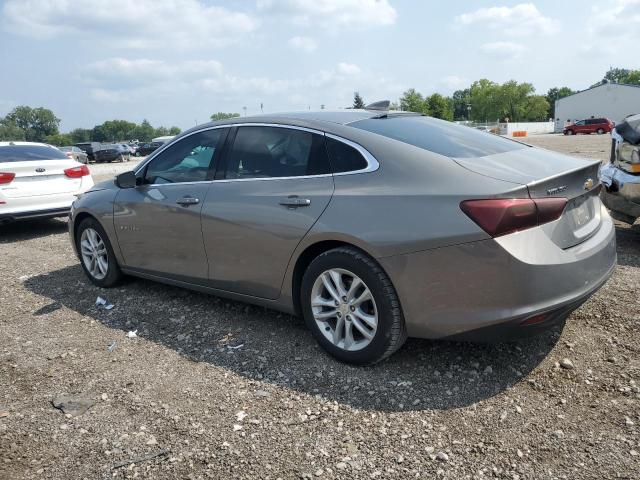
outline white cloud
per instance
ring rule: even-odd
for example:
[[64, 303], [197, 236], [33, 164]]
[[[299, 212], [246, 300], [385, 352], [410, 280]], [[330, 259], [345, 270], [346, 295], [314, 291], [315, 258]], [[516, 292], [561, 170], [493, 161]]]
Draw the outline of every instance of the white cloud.
[[2, 22], [8, 31], [30, 37], [49, 38], [61, 35], [76, 35], [83, 38], [99, 38], [111, 44], [128, 48], [149, 48], [162, 49], [173, 48], [214, 47], [228, 45], [257, 28], [258, 22], [249, 14], [207, 4], [197, 0], [6, 0], [2, 9]]
[[342, 62], [338, 64], [338, 72], [345, 75], [355, 75], [360, 73], [361, 71], [360, 67], [354, 64], [344, 63], [346, 62]]
[[291, 47], [295, 49], [303, 51], [309, 53], [314, 51], [317, 49], [317, 45], [316, 41], [312, 38], [308, 37], [297, 36], [291, 38], [288, 42]]
[[295, 78], [243, 77], [227, 72], [221, 63], [214, 60], [182, 61], [174, 62], [152, 59], [111, 58], [91, 63], [82, 70], [81, 76], [88, 85], [93, 99], [106, 103], [129, 102], [139, 100], [178, 98], [182, 96], [197, 97], [202, 101], [235, 98], [238, 102], [245, 101], [247, 97], [267, 99], [284, 95], [302, 105], [315, 105], [337, 101], [342, 106], [350, 105], [352, 92], [356, 90], [366, 91], [375, 99], [389, 97], [392, 91], [394, 96], [401, 90], [380, 75], [364, 71], [357, 65], [341, 62], [334, 67], [314, 72], [306, 76]]
[[441, 79], [439, 83], [448, 89], [453, 90], [457, 90], [462, 88], [466, 88], [472, 83], [466, 78], [461, 77], [454, 75], [450, 75], [452, 76], [447, 76]]
[[390, 5], [388, 0], [258, 0], [257, 5], [259, 11], [285, 17], [300, 25], [320, 25], [326, 28], [347, 27], [374, 27], [394, 24], [397, 17], [397, 11]]
[[[588, 21], [588, 30], [593, 34], [600, 37], [604, 36], [608, 38], [620, 38], [622, 37], [633, 38], [640, 42], [640, 0], [614, 0], [609, 4], [604, 7], [593, 7], [591, 15]], [[594, 41], [597, 42], [603, 38], [595, 38]]]
[[481, 45], [480, 50], [487, 55], [503, 58], [519, 58], [525, 50], [523, 45], [511, 42], [489, 42]]
[[537, 33], [548, 34], [557, 32], [559, 28], [559, 24], [557, 20], [543, 16], [536, 6], [531, 3], [522, 3], [511, 7], [499, 7], [481, 8], [472, 12], [462, 14], [455, 18], [455, 23], [460, 26], [478, 25], [487, 27], [495, 30], [499, 30], [507, 35], [529, 35]]

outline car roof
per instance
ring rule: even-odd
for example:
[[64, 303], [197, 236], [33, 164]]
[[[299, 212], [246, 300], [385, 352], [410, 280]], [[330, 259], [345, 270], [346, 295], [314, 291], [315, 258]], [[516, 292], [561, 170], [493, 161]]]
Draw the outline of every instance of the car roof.
[[288, 121], [299, 122], [303, 122], [307, 124], [316, 124], [320, 126], [328, 124], [334, 124], [345, 125], [362, 120], [384, 116], [394, 116], [417, 115], [413, 112], [389, 111], [356, 109], [345, 109], [341, 110], [327, 110], [311, 111], [289, 112], [262, 114], [243, 117], [236, 117], [218, 121], [209, 122], [190, 129], [189, 131], [205, 128], [208, 126], [218, 125], [248, 123], [285, 123]]
[[37, 142], [15, 141], [0, 141], [0, 147], [7, 146], [41, 146], [54, 148], [56, 148], [51, 145], [43, 143]]

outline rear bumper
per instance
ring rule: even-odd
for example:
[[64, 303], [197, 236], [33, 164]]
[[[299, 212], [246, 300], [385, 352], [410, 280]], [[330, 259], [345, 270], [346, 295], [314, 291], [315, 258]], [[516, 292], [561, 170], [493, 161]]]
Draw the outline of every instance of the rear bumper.
[[40, 219], [63, 217], [69, 216], [70, 207], [65, 207], [63, 208], [59, 208], [43, 210], [28, 211], [8, 213], [0, 213], [0, 223], [6, 223], [19, 220]]
[[606, 187], [601, 193], [602, 202], [611, 210], [622, 214], [628, 216], [631, 222], [640, 216], [640, 175], [633, 175], [623, 171], [612, 164], [606, 164], [601, 167], [599, 174], [600, 180]]
[[[539, 233], [532, 229], [504, 237], [409, 254], [379, 259], [394, 284], [399, 295], [409, 335], [426, 338], [449, 338], [484, 341], [489, 340], [501, 340], [535, 334], [559, 322], [585, 301], [603, 285], [613, 272], [617, 259], [614, 227], [610, 216], [603, 210], [602, 224], [595, 235], [577, 246], [564, 250], [557, 248], [552, 252], [547, 245], [540, 245]], [[528, 319], [544, 321], [528, 325], [521, 324]]]

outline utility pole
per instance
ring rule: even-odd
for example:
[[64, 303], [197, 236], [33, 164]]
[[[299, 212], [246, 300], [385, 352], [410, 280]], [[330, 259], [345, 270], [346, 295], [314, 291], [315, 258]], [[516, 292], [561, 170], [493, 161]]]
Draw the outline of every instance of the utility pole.
[[260, 105], [261, 113], [263, 113], [263, 104], [261, 101]]
[[246, 114], [247, 108], [246, 106], [243, 106], [244, 115], [246, 118]]

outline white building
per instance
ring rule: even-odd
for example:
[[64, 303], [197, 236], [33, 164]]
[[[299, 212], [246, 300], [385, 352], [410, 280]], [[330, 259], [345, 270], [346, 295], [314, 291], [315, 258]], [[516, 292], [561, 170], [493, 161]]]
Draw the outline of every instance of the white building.
[[605, 117], [619, 123], [627, 116], [631, 114], [640, 113], [640, 86], [611, 83], [606, 83], [560, 99], [555, 102], [555, 132], [561, 132], [568, 123], [584, 119]]

